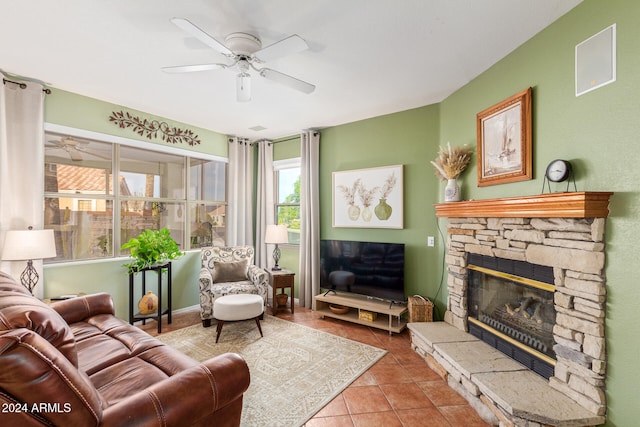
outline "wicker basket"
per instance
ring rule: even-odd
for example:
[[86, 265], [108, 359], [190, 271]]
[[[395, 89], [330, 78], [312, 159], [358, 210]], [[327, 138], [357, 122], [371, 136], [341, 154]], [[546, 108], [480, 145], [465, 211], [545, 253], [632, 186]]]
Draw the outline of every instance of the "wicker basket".
[[409, 323], [420, 322], [433, 322], [433, 303], [427, 298], [423, 297], [419, 295], [415, 295], [408, 298]]

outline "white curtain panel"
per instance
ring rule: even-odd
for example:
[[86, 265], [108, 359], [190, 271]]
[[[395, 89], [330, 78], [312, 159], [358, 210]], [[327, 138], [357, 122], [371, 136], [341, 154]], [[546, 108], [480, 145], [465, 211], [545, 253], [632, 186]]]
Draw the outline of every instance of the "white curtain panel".
[[301, 153], [300, 204], [301, 226], [300, 245], [299, 282], [299, 302], [301, 306], [312, 308], [313, 296], [320, 292], [320, 274], [319, 265], [320, 261], [319, 246], [319, 156], [320, 134], [316, 131], [309, 131], [301, 133]]
[[227, 218], [227, 246], [253, 245], [253, 207], [252, 203], [253, 175], [253, 159], [252, 148], [248, 139], [234, 137], [229, 139], [229, 192]]
[[[22, 82], [26, 87], [22, 88], [17, 84], [6, 81], [0, 88], [0, 254], [3, 248], [6, 230], [25, 230], [30, 226], [38, 230], [43, 228], [44, 160], [44, 97], [43, 86], [34, 82]], [[0, 266], [1, 270], [11, 275], [19, 282], [19, 277], [26, 266], [26, 261], [1, 261]], [[34, 296], [43, 297], [43, 273], [42, 260], [33, 260], [40, 279], [34, 291]], [[17, 82], [15, 78], [7, 77], [0, 73], [4, 79]]]
[[274, 202], [274, 188], [273, 149], [273, 145], [271, 141], [263, 140], [258, 143], [257, 187], [256, 204], [256, 264], [263, 268], [268, 268], [270, 259], [266, 243], [264, 242], [267, 225], [275, 223]]

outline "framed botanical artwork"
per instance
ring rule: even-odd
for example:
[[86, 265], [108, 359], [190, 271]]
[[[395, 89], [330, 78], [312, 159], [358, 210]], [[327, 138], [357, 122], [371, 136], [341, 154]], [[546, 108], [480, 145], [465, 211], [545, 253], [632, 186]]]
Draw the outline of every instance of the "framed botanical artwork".
[[486, 186], [532, 179], [532, 125], [531, 118], [532, 114], [531, 87], [520, 92], [484, 110], [477, 114], [477, 167], [478, 187]]
[[345, 171], [333, 172], [332, 180], [333, 196], [333, 227], [389, 228], [403, 228], [403, 165], [393, 165], [395, 166], [380, 167]]

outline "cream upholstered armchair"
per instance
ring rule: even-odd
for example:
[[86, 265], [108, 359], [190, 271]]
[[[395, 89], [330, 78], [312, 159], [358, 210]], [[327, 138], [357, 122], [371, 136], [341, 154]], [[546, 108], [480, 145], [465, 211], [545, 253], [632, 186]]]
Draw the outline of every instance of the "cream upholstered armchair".
[[269, 279], [266, 271], [253, 264], [254, 248], [250, 246], [237, 246], [235, 247], [210, 247], [202, 248], [201, 253], [202, 262], [199, 277], [199, 286], [201, 314], [202, 323], [204, 327], [209, 327], [215, 317], [213, 310], [214, 300], [222, 296], [232, 294], [259, 294], [266, 301], [268, 293]]

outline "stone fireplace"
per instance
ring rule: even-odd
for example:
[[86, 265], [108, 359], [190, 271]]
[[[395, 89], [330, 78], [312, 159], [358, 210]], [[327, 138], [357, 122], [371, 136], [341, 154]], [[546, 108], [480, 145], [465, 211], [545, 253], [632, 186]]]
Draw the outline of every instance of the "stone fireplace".
[[[524, 346], [533, 348], [530, 354], [538, 353], [546, 366], [533, 377], [519, 376], [514, 382], [530, 382], [543, 391], [545, 386], [567, 397], [584, 409], [582, 414], [579, 408], [571, 415], [563, 413], [553, 416], [552, 403], [542, 398], [538, 408], [529, 407], [525, 410], [516, 410], [509, 397], [500, 395], [510, 387], [502, 385], [492, 390], [493, 381], [486, 378], [496, 360], [496, 355], [487, 356], [488, 366], [478, 367], [476, 362], [486, 356], [476, 354], [473, 369], [466, 369], [464, 360], [456, 360], [454, 348], [463, 349], [460, 358], [466, 359], [465, 352], [475, 352], [479, 345], [468, 336], [449, 333], [420, 336], [419, 329], [410, 327], [414, 349], [448, 375], [450, 384], [457, 381], [460, 390], [481, 402], [492, 411], [503, 424], [528, 425], [532, 422], [553, 425], [594, 425], [603, 423], [606, 411], [605, 390], [606, 356], [605, 317], [606, 297], [605, 274], [605, 226], [610, 193], [576, 192], [524, 197], [462, 202], [436, 205], [437, 216], [448, 218], [446, 263], [448, 295], [444, 326], [454, 328], [475, 338], [487, 333], [492, 336], [486, 341], [507, 355], [514, 350], [505, 350], [501, 342], [512, 343], [517, 354]], [[541, 269], [550, 280], [529, 279], [537, 286], [507, 291], [492, 275], [494, 270], [486, 265], [516, 264], [516, 269]], [[502, 281], [513, 282], [514, 276], [521, 277], [512, 271], [506, 271]], [[483, 274], [488, 269], [489, 279], [476, 279], [478, 269]], [[514, 331], [514, 324], [525, 324], [525, 331]], [[505, 378], [515, 368], [507, 363]], [[479, 281], [486, 282], [485, 289], [476, 290]], [[534, 386], [522, 383], [522, 391]], [[511, 354], [511, 358], [528, 365]]]

